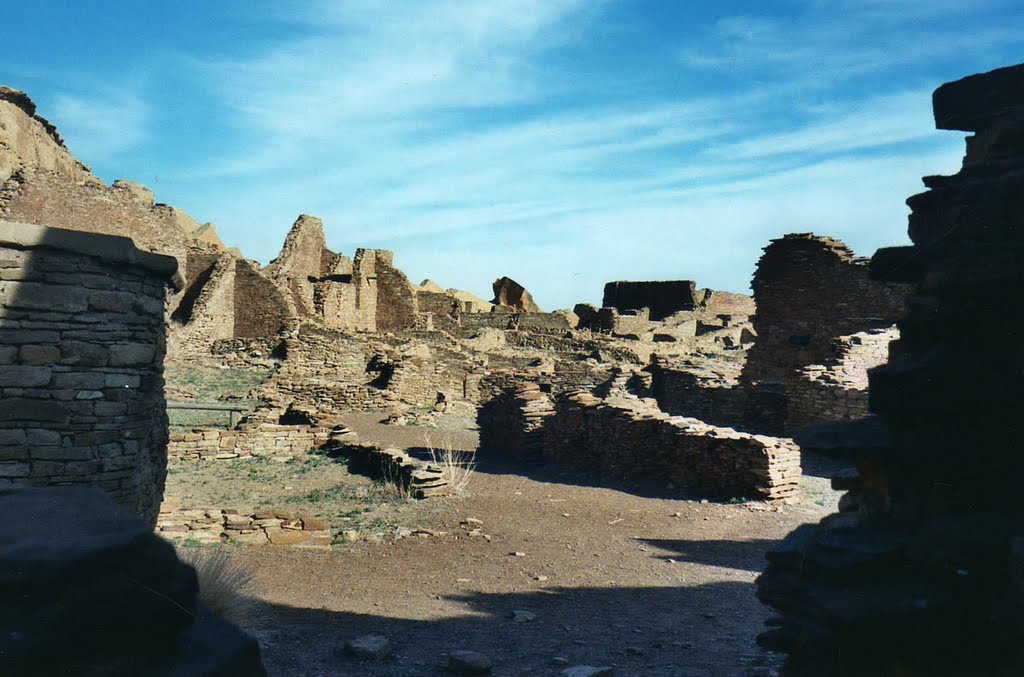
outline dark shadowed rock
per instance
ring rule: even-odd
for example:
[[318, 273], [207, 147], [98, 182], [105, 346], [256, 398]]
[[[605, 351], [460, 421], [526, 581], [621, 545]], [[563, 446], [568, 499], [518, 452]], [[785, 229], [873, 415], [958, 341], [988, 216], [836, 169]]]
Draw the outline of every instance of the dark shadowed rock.
[[11, 487], [0, 489], [0, 598], [0, 655], [4, 674], [31, 675], [77, 674], [218, 675], [263, 675], [256, 643], [231, 625], [211, 618], [195, 604], [198, 588], [195, 570], [178, 560], [172, 545], [154, 535], [147, 524], [119, 507], [99, 489], [80, 487]]
[[451, 652], [448, 656], [447, 669], [455, 674], [464, 675], [476, 675], [487, 674], [491, 671], [492, 665], [491, 659], [487, 656], [479, 652], [459, 650]]
[[976, 131], [989, 126], [997, 119], [1024, 114], [1024, 89], [1019, 85], [1024, 78], [1024, 63], [968, 77], [942, 85], [933, 93], [933, 107], [937, 129]]
[[344, 648], [346, 654], [361, 660], [381, 660], [392, 654], [393, 646], [388, 638], [381, 635], [366, 635], [347, 641]]

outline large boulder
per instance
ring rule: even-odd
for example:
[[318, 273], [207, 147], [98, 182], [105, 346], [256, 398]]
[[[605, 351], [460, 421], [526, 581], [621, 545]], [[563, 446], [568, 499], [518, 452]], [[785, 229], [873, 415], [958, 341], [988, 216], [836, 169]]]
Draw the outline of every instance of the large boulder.
[[494, 282], [492, 286], [494, 294], [493, 304], [513, 308], [519, 311], [537, 313], [542, 312], [533, 299], [531, 294], [521, 285], [508, 277], [501, 277]]

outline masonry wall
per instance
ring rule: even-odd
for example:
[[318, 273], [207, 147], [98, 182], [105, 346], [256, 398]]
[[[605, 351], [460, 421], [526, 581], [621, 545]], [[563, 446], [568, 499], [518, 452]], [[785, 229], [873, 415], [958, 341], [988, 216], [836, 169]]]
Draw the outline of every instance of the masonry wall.
[[282, 332], [288, 324], [289, 318], [286, 302], [278, 289], [265, 277], [259, 271], [252, 262], [242, 259], [236, 259], [234, 287], [234, 325], [232, 334], [234, 338], [252, 338], [276, 336]]
[[678, 311], [694, 309], [699, 301], [697, 296], [695, 282], [686, 280], [672, 281], [624, 281], [610, 282], [605, 285], [603, 299], [603, 307], [614, 308], [620, 312], [650, 308], [650, 320], [659, 321]]
[[165, 287], [177, 268], [173, 258], [140, 253], [126, 238], [80, 233], [19, 223], [0, 222], [0, 479], [1, 483], [60, 484], [87, 484], [106, 490], [122, 505], [152, 523], [156, 518], [166, 475], [167, 424], [162, 373], [165, 348]]
[[536, 457], [595, 470], [617, 478], [653, 478], [667, 480], [680, 487], [694, 487], [723, 495], [774, 500], [794, 500], [800, 475], [800, 451], [790, 440], [749, 434], [662, 412], [652, 400], [615, 396], [602, 399], [582, 389], [553, 398], [533, 384], [521, 383], [480, 410], [481, 450], [502, 453], [525, 459]]
[[307, 426], [279, 425], [267, 423], [240, 425], [233, 430], [213, 429], [195, 429], [188, 433], [171, 435], [168, 446], [168, 457], [176, 461], [227, 460], [251, 457], [285, 459], [303, 454], [327, 442], [327, 433], [325, 429]]
[[442, 330], [455, 335], [458, 331], [463, 313], [462, 309], [463, 303], [450, 294], [426, 291], [416, 291], [417, 304], [419, 313], [431, 313], [432, 325], [435, 330]]
[[406, 276], [399, 270], [393, 266], [393, 255], [390, 251], [376, 250], [377, 297], [376, 314], [376, 327], [379, 332], [400, 331], [416, 327], [417, 303], [416, 292]]
[[757, 339], [749, 352], [743, 379], [786, 383], [797, 379], [797, 371], [807, 365], [820, 364], [830, 357], [835, 338], [870, 329], [882, 329], [892, 326], [903, 313], [905, 299], [910, 290], [908, 285], [873, 281], [869, 277], [868, 260], [856, 258], [846, 245], [834, 239], [807, 234], [789, 234], [768, 244], [759, 262], [752, 283], [757, 310], [754, 322]]

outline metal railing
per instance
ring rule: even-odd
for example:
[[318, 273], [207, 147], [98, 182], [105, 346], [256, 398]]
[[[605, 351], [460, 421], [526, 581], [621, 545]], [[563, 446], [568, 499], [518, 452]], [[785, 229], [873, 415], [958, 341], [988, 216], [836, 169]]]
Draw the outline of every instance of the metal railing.
[[168, 401], [165, 406], [169, 410], [215, 411], [220, 411], [227, 412], [229, 421], [228, 428], [232, 429], [237, 425], [241, 418], [242, 414], [246, 412], [250, 407], [239, 405], [230, 404], [174, 402]]

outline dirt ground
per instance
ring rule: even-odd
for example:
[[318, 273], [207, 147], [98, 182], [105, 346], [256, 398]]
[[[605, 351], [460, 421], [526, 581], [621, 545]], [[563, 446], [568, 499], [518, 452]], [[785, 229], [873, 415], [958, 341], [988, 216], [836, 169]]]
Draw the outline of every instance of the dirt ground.
[[[800, 506], [718, 503], [660, 485], [611, 481], [577, 470], [545, 465], [516, 464], [481, 457], [465, 496], [437, 501], [417, 516], [402, 515], [433, 532], [381, 543], [361, 542], [318, 551], [261, 546], [225, 548], [233, 562], [254, 575], [249, 592], [260, 604], [242, 625], [259, 639], [270, 675], [397, 677], [443, 675], [448, 651], [478, 650], [493, 660], [493, 675], [558, 675], [571, 665], [612, 666], [617, 676], [746, 677], [777, 675], [778, 657], [758, 650], [754, 640], [768, 614], [755, 598], [753, 581], [763, 566], [765, 549], [799, 524], [817, 520], [834, 509], [837, 495], [828, 488], [826, 467], [812, 467]], [[365, 439], [406, 446], [422, 446], [426, 428], [377, 425], [373, 416], [355, 415], [345, 421]], [[346, 640], [368, 634], [382, 634], [394, 644], [394, 655], [381, 662], [360, 662], [340, 652]], [[475, 446], [475, 434], [449, 427], [449, 438], [464, 446]], [[516, 610], [531, 612], [533, 620], [512, 619]]]

